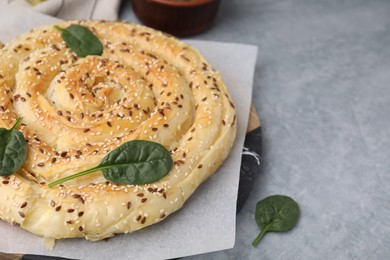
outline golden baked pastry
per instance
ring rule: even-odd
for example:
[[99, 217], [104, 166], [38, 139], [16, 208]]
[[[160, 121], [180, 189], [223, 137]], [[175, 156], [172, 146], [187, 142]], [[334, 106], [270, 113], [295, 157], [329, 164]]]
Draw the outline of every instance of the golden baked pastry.
[[[10, 129], [19, 116], [24, 118], [19, 129], [26, 138], [28, 146], [26, 162], [18, 172], [6, 177], [0, 177], [0, 218], [41, 236], [55, 239], [81, 237], [91, 240], [99, 240], [121, 233], [132, 232], [160, 221], [181, 207], [198, 186], [217, 169], [229, 154], [236, 135], [236, 118], [235, 109], [229, 93], [218, 72], [213, 69], [197, 51], [188, 45], [162, 33], [149, 28], [124, 22], [76, 21], [57, 23], [63, 29], [71, 24], [80, 24], [88, 28], [98, 37], [104, 46], [103, 56], [89, 56], [81, 58], [65, 45], [60, 32], [51, 25], [38, 28], [15, 39], [0, 50], [0, 127]], [[134, 139], [158, 142], [171, 152], [174, 166], [167, 176], [155, 183], [142, 185], [119, 185], [106, 181], [99, 171], [51, 188], [47, 187], [50, 182], [98, 165], [105, 155], [123, 143]]]

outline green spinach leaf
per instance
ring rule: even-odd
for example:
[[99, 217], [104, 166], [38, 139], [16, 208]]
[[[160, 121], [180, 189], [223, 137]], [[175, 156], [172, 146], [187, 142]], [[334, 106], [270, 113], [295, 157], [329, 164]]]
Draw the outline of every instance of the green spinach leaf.
[[79, 56], [81, 57], [85, 57], [89, 55], [96, 55], [100, 56], [103, 52], [103, 46], [99, 39], [87, 28], [83, 26], [79, 25], [71, 25], [65, 29], [57, 26], [54, 26], [56, 29], [62, 32], [62, 36], [67, 46]]
[[8, 130], [0, 127], [0, 176], [8, 176], [18, 171], [24, 163], [26, 159], [27, 153], [27, 149], [26, 140], [24, 136], [21, 132], [16, 129], [22, 121], [20, 117], [12, 128]]
[[64, 178], [56, 181], [49, 184], [49, 188], [69, 180], [86, 175], [87, 174], [101, 170], [106, 179], [117, 184], [145, 184], [152, 183], [159, 180], [169, 173], [173, 164], [172, 158], [169, 152], [165, 147], [158, 143], [148, 141], [134, 140], [123, 144], [108, 154], [99, 165], [93, 168]]
[[256, 246], [267, 232], [271, 231], [276, 232], [284, 232], [288, 231], [293, 228], [296, 224], [299, 218], [300, 214], [300, 210], [298, 204], [291, 198], [286, 196], [278, 195], [274, 195], [266, 198], [262, 200], [257, 203], [256, 208], [255, 218], [257, 223], [261, 230], [260, 234], [257, 237], [251, 245]]

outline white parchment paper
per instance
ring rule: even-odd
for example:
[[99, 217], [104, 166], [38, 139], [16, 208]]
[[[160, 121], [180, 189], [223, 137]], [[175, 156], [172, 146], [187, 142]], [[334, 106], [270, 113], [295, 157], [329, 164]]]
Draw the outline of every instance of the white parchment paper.
[[[232, 95], [237, 108], [238, 128], [237, 138], [231, 154], [222, 167], [200, 187], [178, 212], [174, 213], [162, 222], [131, 234], [119, 235], [107, 241], [92, 242], [81, 239], [69, 239], [57, 241], [54, 250], [48, 251], [43, 244], [42, 239], [21, 229], [4, 222], [0, 221], [0, 233], [1, 237], [0, 252], [50, 255], [82, 259], [166, 259], [232, 248], [235, 240], [236, 210], [236, 205], [241, 159], [241, 152], [243, 146], [251, 101], [254, 69], [257, 53], [257, 47], [238, 44], [195, 41], [187, 41], [200, 51], [213, 67], [221, 72], [222, 76]], [[0, 4], [0, 41], [6, 43], [18, 35], [38, 26], [55, 22], [57, 19], [27, 10]]]

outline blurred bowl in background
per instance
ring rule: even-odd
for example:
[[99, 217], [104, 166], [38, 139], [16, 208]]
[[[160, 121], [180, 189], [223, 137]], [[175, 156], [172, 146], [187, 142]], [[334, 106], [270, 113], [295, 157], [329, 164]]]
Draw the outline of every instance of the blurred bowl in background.
[[134, 11], [140, 21], [148, 26], [171, 34], [177, 36], [188, 36], [200, 33], [208, 29], [213, 24], [219, 8], [220, 0], [131, 0]]

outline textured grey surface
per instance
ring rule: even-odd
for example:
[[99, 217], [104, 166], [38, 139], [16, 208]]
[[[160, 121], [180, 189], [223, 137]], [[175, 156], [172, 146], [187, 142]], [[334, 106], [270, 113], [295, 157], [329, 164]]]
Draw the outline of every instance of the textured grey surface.
[[[197, 39], [245, 43], [260, 46], [255, 76], [253, 100], [262, 120], [263, 134], [263, 164], [253, 191], [237, 219], [236, 246], [230, 250], [197, 256], [190, 259], [390, 259], [390, 29], [390, 1], [382, 0], [277, 0], [224, 0], [215, 26], [207, 32], [192, 38]], [[285, 234], [268, 234], [256, 249], [251, 246], [251, 242], [259, 232], [253, 217], [256, 201], [272, 194], [286, 194], [296, 199], [301, 205], [302, 216], [298, 225], [293, 231]], [[127, 2], [122, 8], [121, 18], [137, 22]]]

